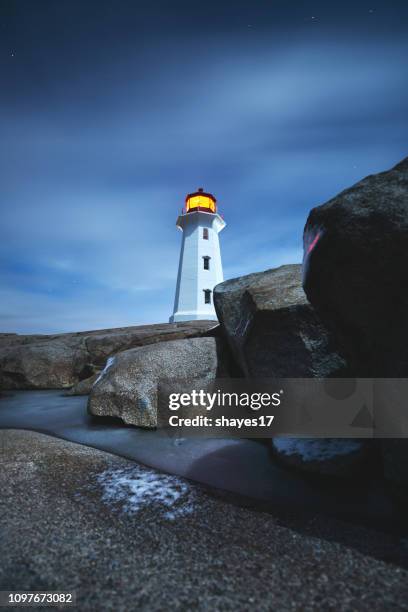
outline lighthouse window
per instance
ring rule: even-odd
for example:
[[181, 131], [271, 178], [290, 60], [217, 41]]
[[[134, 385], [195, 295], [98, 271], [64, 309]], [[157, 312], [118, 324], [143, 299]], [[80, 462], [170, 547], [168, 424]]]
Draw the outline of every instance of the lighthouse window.
[[211, 290], [207, 289], [205, 289], [204, 292], [204, 296], [205, 304], [211, 304]]
[[209, 270], [210, 268], [210, 257], [208, 256], [204, 256], [203, 259], [203, 266], [204, 270]]
[[208, 240], [209, 238], [208, 228], [203, 228], [203, 239]]

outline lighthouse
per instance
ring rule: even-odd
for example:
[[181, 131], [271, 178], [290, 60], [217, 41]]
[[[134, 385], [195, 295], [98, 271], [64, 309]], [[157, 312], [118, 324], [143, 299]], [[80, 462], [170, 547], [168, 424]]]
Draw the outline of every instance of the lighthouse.
[[176, 223], [177, 227], [183, 232], [173, 313], [170, 318], [170, 322], [204, 319], [217, 320], [216, 314], [213, 303], [213, 287], [223, 281], [223, 274], [219, 238], [219, 234], [226, 224], [217, 211], [217, 201], [213, 195], [199, 187], [198, 191], [187, 195], [184, 208]]

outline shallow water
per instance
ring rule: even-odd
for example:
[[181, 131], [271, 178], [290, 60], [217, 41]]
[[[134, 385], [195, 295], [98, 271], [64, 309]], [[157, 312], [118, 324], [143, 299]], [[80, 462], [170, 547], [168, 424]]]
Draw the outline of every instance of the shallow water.
[[386, 530], [401, 529], [400, 518], [382, 482], [361, 482], [350, 484], [311, 481], [296, 473], [282, 468], [273, 461], [267, 445], [254, 440], [188, 439], [178, 439], [166, 437], [155, 431], [143, 430], [124, 425], [119, 421], [91, 418], [86, 411], [87, 397], [65, 397], [60, 390], [54, 391], [25, 391], [11, 392], [0, 398], [0, 428], [13, 428], [35, 430], [123, 456], [160, 470], [181, 476], [230, 493], [248, 498], [258, 505], [295, 513], [320, 512], [372, 524]]

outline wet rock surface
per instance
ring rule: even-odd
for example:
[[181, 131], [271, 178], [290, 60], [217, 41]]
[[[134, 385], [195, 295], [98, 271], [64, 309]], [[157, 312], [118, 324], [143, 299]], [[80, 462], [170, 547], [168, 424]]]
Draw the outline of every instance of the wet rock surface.
[[406, 548], [401, 538], [324, 517], [302, 517], [284, 520], [271, 514], [252, 511], [211, 496], [201, 488], [100, 451], [31, 432], [10, 430], [0, 432], [2, 454], [1, 489], [2, 562], [0, 566], [0, 588], [8, 590], [37, 590], [76, 591], [78, 610], [129, 610], [198, 609], [315, 610], [319, 609], [384, 611], [405, 609], [408, 581]]
[[274, 438], [271, 442], [274, 455], [283, 465], [313, 474], [330, 477], [351, 478], [365, 477], [374, 471], [377, 466], [375, 462], [377, 449], [372, 440], [345, 439], [327, 438], [285, 438]]

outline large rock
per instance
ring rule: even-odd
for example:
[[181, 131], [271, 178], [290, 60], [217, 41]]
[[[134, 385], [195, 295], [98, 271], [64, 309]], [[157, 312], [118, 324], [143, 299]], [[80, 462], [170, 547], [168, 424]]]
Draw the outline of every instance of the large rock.
[[[322, 378], [346, 375], [348, 366], [333, 346], [331, 335], [308, 301], [302, 288], [301, 265], [287, 265], [279, 268], [227, 281], [217, 286], [214, 291], [214, 301], [219, 319], [231, 346], [233, 354], [239, 362], [245, 376], [256, 378]], [[281, 463], [289, 467], [321, 475], [342, 477], [364, 471], [370, 464], [373, 450], [369, 443], [350, 440], [276, 438], [271, 440], [272, 451]]]
[[332, 328], [354, 368], [355, 372], [361, 376], [408, 376], [408, 275], [406, 271], [408, 264], [408, 157], [391, 170], [367, 177], [352, 187], [342, 192], [325, 204], [312, 209], [307, 220], [304, 235], [304, 288], [308, 298], [328, 325]]
[[215, 327], [214, 321], [193, 321], [169, 324], [161, 324], [53, 335], [32, 335], [0, 334], [0, 389], [33, 389], [66, 388], [90, 377], [104, 366], [108, 357], [122, 351], [133, 347], [182, 338], [199, 337], [206, 334]]
[[92, 415], [120, 417], [125, 423], [152, 428], [157, 425], [158, 386], [161, 380], [172, 379], [186, 393], [191, 386], [202, 389], [216, 378], [228, 376], [227, 352], [222, 338], [208, 337], [171, 341], [128, 350], [108, 359], [107, 365], [93, 387], [88, 402], [88, 410]]
[[333, 348], [328, 332], [307, 300], [301, 285], [301, 265], [287, 265], [282, 267], [229, 280], [216, 286], [214, 290], [214, 301], [217, 314], [232, 350], [245, 376], [258, 378], [277, 377], [302, 378], [336, 376], [345, 366], [345, 362]]
[[69, 387], [77, 381], [88, 377], [92, 374], [93, 368], [82, 339], [71, 337], [60, 336], [49, 340], [42, 340], [0, 347], [0, 389], [40, 389]]
[[105, 365], [107, 358], [121, 351], [136, 347], [173, 340], [188, 338], [201, 337], [209, 332], [213, 334], [218, 326], [217, 322], [204, 320], [149, 325], [126, 328], [115, 330], [106, 330], [109, 332], [94, 332], [86, 337], [86, 347], [88, 352], [92, 357], [93, 362], [99, 365]]
[[[306, 223], [304, 235], [304, 287], [309, 299], [332, 330], [357, 375], [371, 377], [408, 377], [408, 278], [406, 271], [408, 260], [408, 157], [391, 170], [367, 177], [352, 187], [342, 192], [327, 203], [312, 210]], [[384, 474], [400, 497], [408, 498], [408, 441], [387, 439], [381, 443], [384, 465]], [[394, 413], [392, 383], [389, 389], [390, 417]]]

